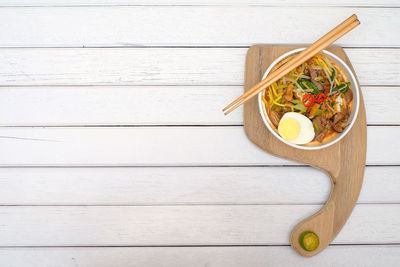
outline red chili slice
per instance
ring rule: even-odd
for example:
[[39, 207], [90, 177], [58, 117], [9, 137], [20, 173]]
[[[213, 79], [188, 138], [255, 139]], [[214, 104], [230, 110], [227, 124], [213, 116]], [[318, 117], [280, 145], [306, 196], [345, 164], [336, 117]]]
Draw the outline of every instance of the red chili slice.
[[302, 101], [305, 107], [309, 107], [313, 104], [314, 100], [313, 96], [311, 94], [307, 94], [303, 96]]
[[326, 100], [327, 96], [326, 94], [321, 92], [322, 93], [318, 93], [315, 98], [315, 102], [320, 103], [324, 102]]

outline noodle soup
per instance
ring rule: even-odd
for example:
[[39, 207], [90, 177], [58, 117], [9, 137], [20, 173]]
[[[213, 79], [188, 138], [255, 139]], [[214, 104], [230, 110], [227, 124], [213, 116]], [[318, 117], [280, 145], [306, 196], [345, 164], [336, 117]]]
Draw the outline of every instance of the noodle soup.
[[[348, 128], [354, 114], [353, 109], [354, 86], [356, 86], [354, 77], [349, 78], [346, 72], [330, 57], [325, 53], [321, 53], [316, 55], [293, 70], [261, 92], [259, 96], [259, 105], [262, 105], [269, 125], [276, 134], [286, 142], [295, 146], [310, 147], [320, 146], [334, 140]], [[278, 61], [269, 71], [271, 72], [282, 66], [296, 54], [292, 54]]]

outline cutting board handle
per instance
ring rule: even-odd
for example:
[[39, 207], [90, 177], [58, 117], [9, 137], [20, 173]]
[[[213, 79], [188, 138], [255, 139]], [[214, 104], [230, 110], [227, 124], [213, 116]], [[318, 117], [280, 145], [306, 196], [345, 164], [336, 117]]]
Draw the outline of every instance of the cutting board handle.
[[[329, 245], [340, 231], [350, 215], [357, 201], [363, 179], [363, 172], [358, 172], [356, 167], [349, 175], [347, 168], [347, 174], [339, 170], [338, 173], [332, 174], [333, 173], [327, 174], [331, 177], [332, 187], [331, 192], [328, 200], [320, 211], [304, 220], [295, 226], [291, 234], [290, 241], [293, 248], [302, 256], [310, 257], [318, 253]], [[306, 251], [299, 243], [300, 236], [306, 231], [310, 231], [316, 234], [319, 239], [319, 245], [314, 251]], [[352, 161], [356, 159], [350, 159], [348, 163], [351, 167]]]

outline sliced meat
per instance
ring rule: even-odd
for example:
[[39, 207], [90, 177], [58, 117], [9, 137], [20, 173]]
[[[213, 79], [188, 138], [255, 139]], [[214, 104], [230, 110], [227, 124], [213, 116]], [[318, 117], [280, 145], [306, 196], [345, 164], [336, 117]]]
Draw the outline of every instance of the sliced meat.
[[291, 101], [293, 98], [293, 88], [294, 86], [291, 82], [291, 85], [290, 83], [286, 89], [285, 98], [287, 101]]
[[329, 131], [331, 129], [331, 125], [329, 123], [329, 119], [325, 118], [326, 117], [321, 117], [321, 121], [325, 129], [326, 127]]
[[350, 111], [348, 105], [343, 105], [341, 113], [344, 115], [346, 120], [348, 119], [350, 115]]
[[315, 136], [315, 140], [319, 142], [322, 142], [327, 135], [328, 135], [329, 131], [328, 129], [324, 128], [323, 131], [320, 132], [320, 133]]
[[312, 68], [310, 60], [308, 62], [308, 68], [311, 79], [311, 82], [315, 84], [318, 88], [319, 91], [323, 91], [324, 89], [323, 85], [318, 81], [317, 81], [314, 79], [318, 76], [317, 75], [316, 71]]
[[333, 122], [334, 124], [338, 123], [343, 120], [344, 120], [345, 116], [343, 113], [339, 113], [335, 115]]
[[334, 116], [336, 117], [333, 117], [333, 122], [331, 123], [335, 124], [338, 124], [344, 120], [345, 118], [344, 114], [343, 113], [339, 113]]
[[331, 129], [330, 120], [327, 119], [322, 116], [317, 116], [312, 120], [315, 130], [315, 136], [314, 140], [319, 141], [317, 142], [322, 142], [326, 136], [330, 133]]
[[279, 114], [277, 112], [273, 111], [272, 110], [269, 117], [274, 126], [277, 128], [279, 124], [280, 118]]
[[331, 126], [335, 131], [340, 133], [344, 131], [344, 130], [347, 125], [348, 117], [349, 117], [347, 113], [342, 112], [337, 114], [336, 114], [333, 119], [333, 121], [329, 121], [329, 122]]
[[336, 124], [331, 121], [329, 121], [331, 125], [332, 129], [333, 129], [337, 132], [340, 133], [344, 131], [344, 129], [347, 125], [347, 123], [342, 121]]
[[315, 133], [316, 135], [320, 133], [324, 128], [323, 124], [322, 126], [321, 116], [317, 116], [312, 119], [313, 126], [314, 124]]
[[349, 89], [344, 95], [346, 102], [349, 103], [352, 101], [353, 97], [353, 95], [352, 90]]
[[317, 115], [319, 116], [314, 116], [316, 117], [312, 119], [313, 124], [314, 122], [316, 123], [320, 126], [322, 126], [318, 128], [326, 128], [330, 129], [330, 126], [328, 122], [329, 120], [325, 118], [321, 115]]

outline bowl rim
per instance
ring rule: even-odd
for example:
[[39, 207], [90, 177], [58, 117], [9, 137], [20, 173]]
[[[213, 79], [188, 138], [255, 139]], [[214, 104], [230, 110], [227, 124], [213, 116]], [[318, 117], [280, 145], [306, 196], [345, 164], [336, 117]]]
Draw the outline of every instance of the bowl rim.
[[[296, 148], [304, 150], [316, 150], [326, 148], [340, 141], [350, 130], [354, 124], [357, 118], [359, 109], [360, 97], [360, 89], [356, 78], [353, 72], [349, 66], [340, 58], [334, 54], [326, 50], [322, 50], [321, 52], [331, 57], [336, 61], [340, 63], [345, 68], [351, 79], [354, 83], [352, 90], [357, 95], [356, 100], [355, 107], [353, 107], [354, 114], [352, 119], [350, 123], [343, 132], [338, 135], [335, 139], [324, 144], [317, 146], [304, 146], [291, 143], [282, 138], [270, 125], [264, 113], [265, 108], [262, 99], [262, 95], [263, 91], [258, 94], [258, 105], [260, 114], [264, 123], [267, 128], [277, 139], [290, 146]], [[262, 80], [266, 77], [274, 66], [283, 59], [292, 54], [302, 51], [307, 48], [298, 48], [289, 51], [274, 60], [267, 69], [264, 74]]]

